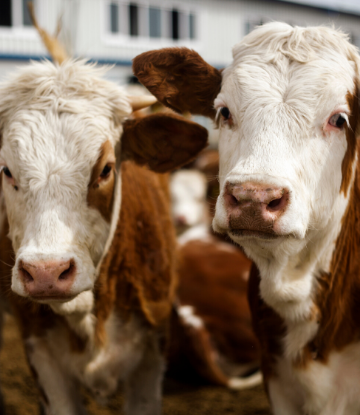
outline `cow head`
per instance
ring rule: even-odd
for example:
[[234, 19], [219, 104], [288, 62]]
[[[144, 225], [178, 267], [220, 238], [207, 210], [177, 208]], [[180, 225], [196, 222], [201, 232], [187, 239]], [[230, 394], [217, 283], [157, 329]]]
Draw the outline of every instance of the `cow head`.
[[183, 169], [172, 174], [170, 181], [170, 189], [171, 195], [173, 220], [179, 233], [184, 231], [191, 227], [201, 224], [208, 224], [208, 207], [206, 198], [207, 192], [207, 183], [206, 176], [198, 170], [192, 169]]
[[[146, 87], [165, 104], [177, 110], [184, 110], [212, 117], [220, 129], [220, 166], [219, 177], [221, 192], [217, 202], [213, 226], [215, 231], [228, 234], [236, 242], [242, 245], [263, 271], [273, 263], [283, 263], [292, 253], [296, 263], [305, 263], [306, 255], [321, 255], [317, 243], [321, 235], [329, 234], [329, 243], [333, 243], [339, 231], [341, 219], [347, 206], [356, 163], [356, 119], [358, 114], [357, 82], [359, 67], [359, 58], [356, 50], [342, 33], [329, 28], [294, 28], [284, 23], [270, 23], [255, 30], [233, 48], [233, 63], [221, 73], [206, 63], [192, 51], [172, 49], [149, 52], [136, 58], [134, 64], [135, 73]], [[301, 257], [304, 247], [314, 247], [313, 253], [307, 252]]]
[[68, 61], [57, 67], [49, 62], [35, 63], [23, 69], [1, 86], [0, 93], [1, 161], [3, 167], [2, 182], [10, 228], [9, 236], [12, 242], [16, 257], [12, 275], [12, 290], [21, 296], [45, 303], [66, 302], [93, 288], [100, 262], [110, 243], [118, 221], [121, 198], [120, 161], [130, 159], [159, 172], [166, 172], [189, 161], [206, 145], [207, 133], [205, 129], [174, 114], [157, 114], [138, 120], [127, 120], [132, 111], [128, 96], [117, 86], [101, 78], [101, 71], [82, 62]]

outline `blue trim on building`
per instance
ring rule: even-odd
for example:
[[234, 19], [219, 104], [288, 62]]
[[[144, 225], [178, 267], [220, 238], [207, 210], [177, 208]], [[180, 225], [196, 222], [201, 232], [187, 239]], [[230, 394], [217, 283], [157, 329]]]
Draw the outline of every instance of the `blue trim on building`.
[[[0, 53], [0, 61], [3, 60], [8, 60], [27, 61], [31, 60], [38, 61], [46, 59], [51, 60], [51, 57], [48, 55], [28, 55], [12, 54], [8, 54]], [[97, 63], [105, 65], [105, 64], [112, 65], [126, 66], [130, 66], [132, 65], [132, 61], [128, 60], [106, 59], [102, 58], [97, 59], [95, 58], [89, 58], [88, 61], [91, 62], [97, 62]]]
[[28, 55], [12, 54], [0, 53], [0, 60], [12, 60], [25, 61], [32, 60], [39, 61], [45, 59], [51, 60], [50, 56], [46, 55]]
[[93, 58], [89, 58], [88, 61], [91, 62], [95, 62], [104, 65], [111, 65], [128, 66], [132, 67], [132, 61], [130, 60], [124, 60], [108, 59], [98, 58], [100, 59]]

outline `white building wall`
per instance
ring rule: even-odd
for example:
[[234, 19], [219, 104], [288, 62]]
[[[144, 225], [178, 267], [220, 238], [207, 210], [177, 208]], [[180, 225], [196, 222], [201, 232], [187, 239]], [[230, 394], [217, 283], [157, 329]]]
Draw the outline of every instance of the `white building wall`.
[[[175, 8], [186, 13], [192, 13], [196, 15], [197, 36], [195, 40], [183, 40], [175, 41], [169, 38], [153, 39], [144, 36], [134, 37], [124, 34], [111, 34], [109, 26], [109, 3], [114, 2], [127, 7], [130, 1], [123, 0], [34, 0], [36, 11], [40, 25], [51, 33], [55, 31], [58, 18], [62, 14], [63, 28], [61, 34], [61, 39], [72, 55], [89, 58], [105, 63], [115, 63], [116, 65], [109, 73], [110, 78], [123, 83], [131, 73], [131, 60], [138, 54], [148, 50], [171, 46], [186, 46], [196, 50], [211, 64], [221, 68], [231, 62], [231, 50], [233, 45], [240, 41], [249, 29], [260, 23], [275, 20], [284, 21], [294, 25], [308, 25], [331, 24], [351, 34], [355, 44], [360, 45], [360, 15], [330, 13], [324, 10], [305, 7], [278, 1], [242, 0], [135, 0], [132, 1], [145, 9], [151, 6], [158, 6], [166, 13]], [[39, 37], [34, 28], [19, 25], [9, 28], [0, 27], [0, 79], [15, 63], [22, 65], [27, 57], [40, 58], [48, 55]], [[20, 0], [11, 0], [19, 5]], [[142, 20], [142, 24], [146, 25], [147, 21]], [[163, 27], [164, 31], [169, 28]]]

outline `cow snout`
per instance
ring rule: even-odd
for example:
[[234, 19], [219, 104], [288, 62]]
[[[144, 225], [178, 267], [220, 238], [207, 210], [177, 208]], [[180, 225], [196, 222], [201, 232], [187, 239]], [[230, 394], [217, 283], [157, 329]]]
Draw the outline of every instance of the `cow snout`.
[[284, 213], [289, 203], [289, 191], [288, 189], [265, 184], [261, 184], [250, 182], [238, 184], [227, 183], [226, 190], [224, 196], [225, 206], [229, 220], [229, 225], [232, 231], [239, 234], [248, 235], [259, 233], [276, 236], [278, 233], [276, 227], [276, 222]]
[[55, 260], [28, 262], [20, 261], [19, 266], [19, 274], [24, 285], [25, 290], [30, 297], [41, 300], [42, 299], [54, 299], [65, 300], [71, 297], [70, 291], [75, 278], [76, 271], [75, 262], [73, 259], [68, 260]]
[[186, 226], [188, 225], [188, 221], [186, 217], [183, 215], [177, 215], [175, 218], [175, 225], [178, 226]]

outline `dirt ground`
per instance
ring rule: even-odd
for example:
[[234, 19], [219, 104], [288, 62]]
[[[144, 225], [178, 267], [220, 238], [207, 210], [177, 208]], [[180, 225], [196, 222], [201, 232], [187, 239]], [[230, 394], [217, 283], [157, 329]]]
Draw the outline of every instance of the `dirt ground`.
[[[209, 415], [216, 414], [227, 415], [231, 414], [242, 415], [270, 415], [269, 407], [262, 386], [244, 391], [230, 391], [220, 387], [187, 385], [171, 379], [166, 379], [164, 386], [163, 415]], [[23, 350], [17, 329], [12, 318], [6, 318], [3, 342], [3, 347], [0, 357], [1, 385], [5, 401], [7, 415], [39, 415], [37, 392], [28, 368], [26, 364]], [[122, 401], [121, 396], [114, 397], [109, 403], [107, 408], [101, 407], [94, 402], [86, 395], [85, 400], [90, 415], [122, 415]]]

